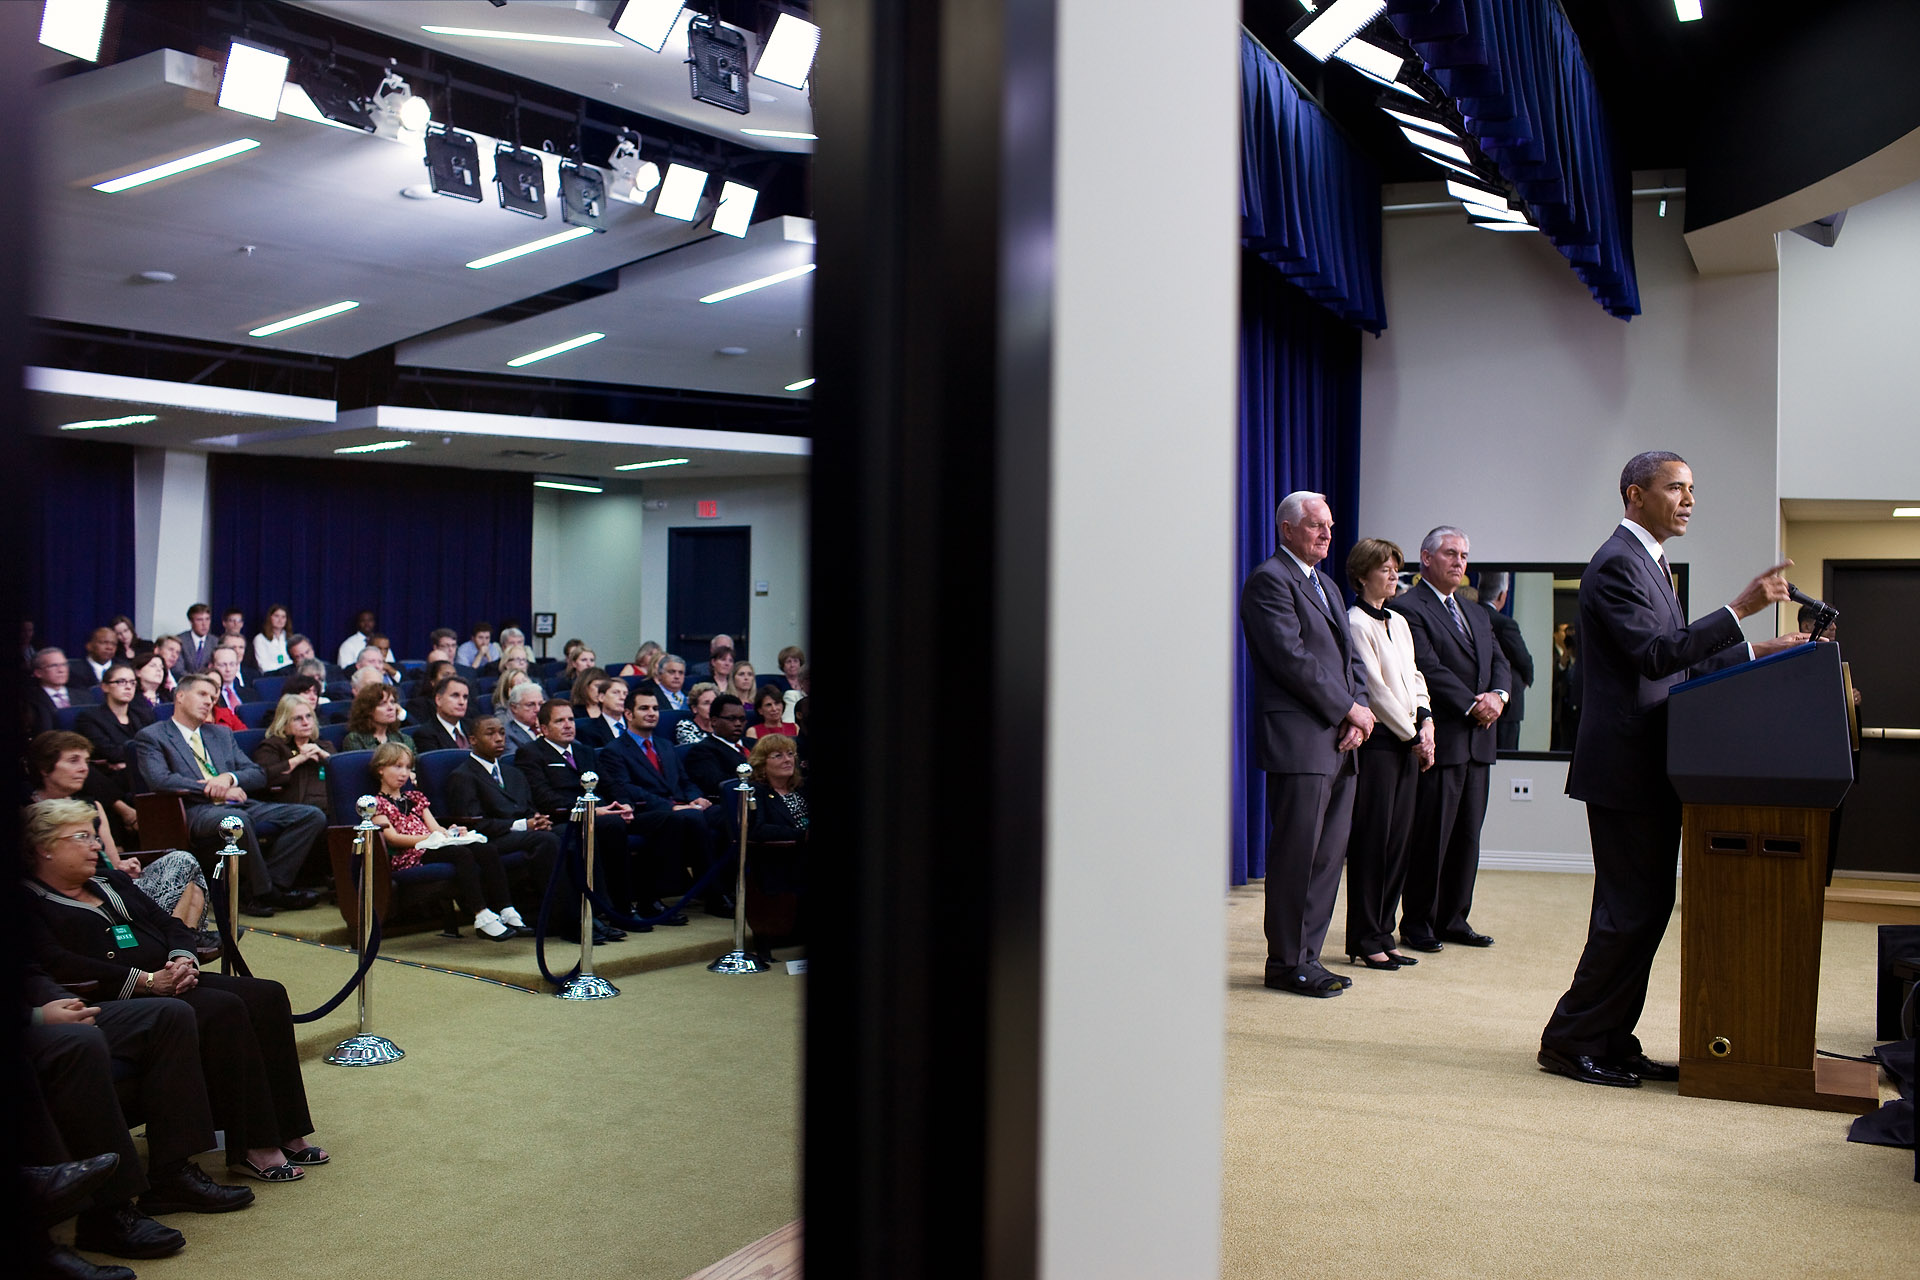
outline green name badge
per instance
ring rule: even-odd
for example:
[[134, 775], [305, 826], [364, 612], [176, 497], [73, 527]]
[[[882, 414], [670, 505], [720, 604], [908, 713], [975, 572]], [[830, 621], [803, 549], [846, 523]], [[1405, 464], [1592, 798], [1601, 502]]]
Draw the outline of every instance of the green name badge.
[[121, 947], [132, 947], [138, 944], [133, 930], [126, 924], [112, 926], [112, 933], [116, 944]]

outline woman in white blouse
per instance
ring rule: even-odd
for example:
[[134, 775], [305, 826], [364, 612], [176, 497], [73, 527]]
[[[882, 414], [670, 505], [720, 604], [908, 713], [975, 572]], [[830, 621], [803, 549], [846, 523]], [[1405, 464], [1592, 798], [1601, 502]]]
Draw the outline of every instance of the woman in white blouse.
[[289, 613], [284, 605], [274, 604], [269, 606], [260, 631], [252, 639], [252, 651], [254, 663], [258, 671], [263, 674], [275, 672], [291, 664], [288, 650], [289, 636]]
[[1347, 952], [1351, 962], [1386, 972], [1418, 962], [1393, 948], [1395, 915], [1406, 876], [1408, 843], [1414, 812], [1417, 774], [1434, 763], [1434, 728], [1427, 684], [1417, 666], [1408, 621], [1384, 606], [1396, 593], [1404, 557], [1398, 545], [1380, 538], [1359, 541], [1347, 559], [1348, 576], [1359, 596], [1348, 612], [1354, 642], [1365, 666], [1370, 708], [1377, 722], [1374, 731], [1357, 751], [1358, 772], [1347, 858]]

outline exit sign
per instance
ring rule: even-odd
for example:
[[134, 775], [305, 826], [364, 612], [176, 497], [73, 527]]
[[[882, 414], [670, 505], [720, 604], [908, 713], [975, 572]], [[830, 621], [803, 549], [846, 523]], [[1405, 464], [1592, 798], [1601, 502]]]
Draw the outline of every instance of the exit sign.
[[717, 500], [699, 500], [697, 504], [696, 515], [698, 519], [719, 519], [719, 509]]

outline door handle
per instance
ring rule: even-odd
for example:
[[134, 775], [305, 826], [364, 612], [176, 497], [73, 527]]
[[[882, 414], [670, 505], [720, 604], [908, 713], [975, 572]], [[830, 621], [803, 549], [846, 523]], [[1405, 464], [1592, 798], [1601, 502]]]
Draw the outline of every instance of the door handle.
[[1906, 740], [1920, 741], [1920, 728], [1892, 727], [1862, 727], [1859, 733], [1863, 739]]

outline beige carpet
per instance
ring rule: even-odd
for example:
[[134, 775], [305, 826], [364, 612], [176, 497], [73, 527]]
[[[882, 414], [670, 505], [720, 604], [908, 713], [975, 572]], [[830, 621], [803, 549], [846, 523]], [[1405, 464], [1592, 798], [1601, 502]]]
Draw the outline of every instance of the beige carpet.
[[[1920, 1188], [1912, 1180], [1913, 1152], [1846, 1143], [1847, 1115], [1680, 1098], [1671, 1083], [1627, 1091], [1585, 1086], [1540, 1072], [1534, 1062], [1540, 1029], [1571, 974], [1584, 938], [1591, 877], [1494, 871], [1480, 876], [1473, 923], [1499, 940], [1489, 951], [1455, 947], [1392, 975], [1348, 966], [1341, 952], [1327, 964], [1356, 985], [1336, 1000], [1310, 1000], [1264, 989], [1260, 886], [1233, 891], [1229, 904], [1230, 976], [1225, 1134], [1224, 1274], [1229, 1277], [1431, 1277], [1912, 1276], [1920, 1253]], [[1857, 1055], [1873, 1046], [1874, 926], [1829, 922], [1824, 938], [1819, 1047]], [[1641, 1036], [1651, 1056], [1673, 1061], [1678, 1037], [1678, 920], [1658, 959]], [[1336, 910], [1331, 949], [1344, 942], [1344, 898]]]
[[[619, 978], [619, 998], [578, 1005], [452, 975], [379, 964], [375, 992], [376, 1028], [408, 1053], [398, 1064], [356, 1070], [323, 1065], [316, 1056], [356, 1029], [352, 1004], [300, 1032], [317, 1139], [336, 1159], [293, 1185], [253, 1185], [260, 1200], [247, 1211], [221, 1216], [177, 1215], [165, 1220], [188, 1235], [188, 1248], [174, 1258], [137, 1263], [142, 1280], [204, 1280], [208, 1277], [561, 1277], [681, 1280], [797, 1217], [801, 1010], [805, 980], [780, 969], [756, 976], [720, 977], [692, 964]], [[313, 1008], [351, 974], [352, 955], [252, 933], [243, 945], [255, 973], [285, 982], [296, 1009]], [[468, 941], [465, 947], [503, 951], [511, 947]], [[202, 1160], [219, 1177], [217, 1157]]]

